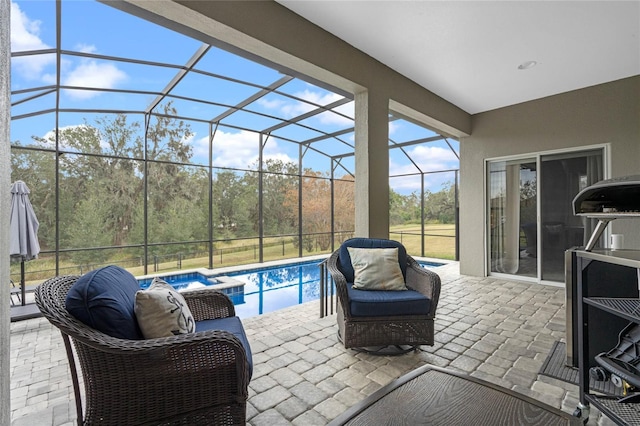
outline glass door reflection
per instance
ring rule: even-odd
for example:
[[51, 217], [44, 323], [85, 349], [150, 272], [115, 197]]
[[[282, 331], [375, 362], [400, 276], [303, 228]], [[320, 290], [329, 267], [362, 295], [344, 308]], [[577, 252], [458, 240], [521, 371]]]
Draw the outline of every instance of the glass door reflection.
[[537, 277], [537, 170], [535, 157], [520, 160], [508, 161], [497, 161], [489, 163], [489, 174], [488, 181], [489, 185], [490, 235], [490, 271], [494, 272], [531, 277]]

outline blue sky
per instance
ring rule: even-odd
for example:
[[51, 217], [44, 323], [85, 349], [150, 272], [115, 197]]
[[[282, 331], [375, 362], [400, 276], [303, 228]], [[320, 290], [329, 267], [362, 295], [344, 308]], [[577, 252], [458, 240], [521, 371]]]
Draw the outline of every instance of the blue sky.
[[[178, 66], [184, 65], [202, 43], [97, 2], [85, 1], [63, 1], [61, 44], [63, 50], [117, 57], [132, 58]], [[235, 105], [258, 91], [260, 86], [268, 86], [284, 76], [279, 72], [213, 47], [195, 67], [201, 70], [229, 78], [219, 79], [197, 74], [189, 75], [174, 88], [173, 94], [231, 105]], [[108, 59], [62, 54], [60, 84], [71, 86], [160, 92], [178, 72], [175, 68], [136, 64]], [[246, 168], [258, 159], [258, 135], [254, 132], [236, 129], [232, 126], [263, 130], [281, 122], [272, 118], [245, 112], [237, 112], [222, 121], [230, 126], [219, 126], [214, 139], [214, 162], [217, 166]], [[16, 1], [11, 3], [11, 37], [12, 53], [56, 48], [55, 1], [40, 1]], [[297, 162], [298, 145], [280, 138], [304, 141], [321, 135], [315, 129], [330, 133], [353, 126], [353, 101], [336, 108], [335, 112], [325, 112], [300, 122], [301, 126], [289, 126], [274, 132], [265, 146], [265, 157]], [[272, 93], [251, 104], [249, 110], [287, 120], [342, 98], [337, 94], [294, 78], [277, 89], [283, 94]], [[141, 111], [156, 97], [152, 94], [129, 94], [83, 90], [64, 90], [60, 97], [60, 108]], [[54, 54], [12, 57], [12, 91], [56, 84], [56, 58]], [[454, 169], [458, 167], [457, 159], [444, 141], [407, 147], [406, 151], [423, 171]], [[55, 126], [53, 113], [12, 121], [11, 139], [28, 145], [32, 135], [46, 136]], [[390, 138], [398, 143], [433, 136], [433, 132], [403, 120], [390, 121]], [[175, 101], [174, 105], [181, 116], [210, 120], [229, 108], [195, 102]], [[184, 143], [192, 144], [195, 163], [208, 164], [208, 123], [190, 122], [195, 135]], [[12, 117], [55, 108], [56, 96], [52, 93], [12, 107]], [[390, 151], [390, 171], [391, 175], [417, 172], [416, 168], [398, 148]], [[97, 114], [84, 112], [61, 114], [60, 127], [81, 125], [85, 117], [90, 125]], [[331, 163], [323, 156], [308, 150], [302, 166], [328, 172]], [[420, 189], [420, 180], [415, 178], [393, 178], [391, 184], [397, 192], [407, 193]], [[332, 138], [313, 146], [331, 155], [349, 152], [349, 147]], [[438, 190], [443, 180], [452, 180], [452, 173], [447, 176], [427, 175], [426, 182], [429, 189]], [[12, 96], [12, 103], [33, 96], [35, 92]], [[353, 144], [353, 132], [340, 137], [348, 144]], [[353, 172], [353, 159], [345, 159], [344, 164]], [[249, 85], [236, 83], [233, 79], [247, 81]], [[134, 115], [131, 119], [143, 120], [141, 115]], [[450, 141], [457, 151], [457, 141]]]

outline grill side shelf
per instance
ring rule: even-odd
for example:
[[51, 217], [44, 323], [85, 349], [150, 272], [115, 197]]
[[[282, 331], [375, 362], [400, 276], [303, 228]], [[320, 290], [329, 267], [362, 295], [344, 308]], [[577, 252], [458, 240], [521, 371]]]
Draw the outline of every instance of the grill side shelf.
[[618, 420], [616, 423], [626, 425], [640, 425], [640, 404], [636, 403], [624, 403], [618, 402], [617, 398], [613, 398], [591, 394], [586, 396], [587, 400], [595, 405], [608, 417]]
[[640, 299], [628, 298], [612, 298], [592, 297], [583, 299], [584, 303], [588, 304], [626, 319], [633, 322], [640, 324]]

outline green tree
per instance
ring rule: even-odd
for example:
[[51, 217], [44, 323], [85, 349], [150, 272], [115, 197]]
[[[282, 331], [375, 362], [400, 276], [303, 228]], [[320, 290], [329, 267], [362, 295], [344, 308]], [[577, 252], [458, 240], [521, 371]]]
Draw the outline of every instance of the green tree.
[[455, 217], [455, 185], [451, 182], [447, 182], [442, 185], [442, 189], [439, 191], [434, 193], [429, 191], [425, 192], [425, 215], [426, 220], [442, 223], [454, 223]]
[[[103, 219], [109, 213], [105, 211], [108, 207], [106, 204], [101, 202], [97, 197], [88, 197], [76, 204], [73, 225], [68, 228], [68, 240], [70, 247], [87, 247], [87, 236], [91, 234], [91, 246], [96, 247], [112, 245], [112, 239], [109, 234], [102, 232], [104, 224]], [[104, 255], [102, 252], [93, 250], [74, 252], [73, 258], [77, 265], [88, 267], [94, 263], [100, 262], [104, 260]]]
[[534, 222], [536, 222], [537, 214], [537, 181], [535, 178], [531, 180], [521, 181], [520, 194], [520, 223], [524, 224]]
[[[127, 245], [141, 243], [144, 239], [144, 176], [147, 176], [149, 223], [154, 226], [153, 240], [161, 242], [187, 241], [193, 239], [205, 239], [208, 221], [208, 204], [202, 202], [203, 194], [202, 187], [208, 188], [208, 174], [195, 167], [170, 162], [189, 163], [193, 150], [187, 142], [192, 135], [189, 126], [176, 118], [177, 111], [169, 103], [161, 107], [160, 114], [151, 116], [146, 131], [148, 147], [141, 133], [142, 125], [125, 114], [100, 117], [91, 125], [85, 120], [83, 124], [58, 129], [58, 146], [61, 154], [56, 157], [56, 140], [53, 132], [45, 138], [33, 137], [36, 146], [44, 151], [27, 150], [18, 148], [12, 150], [12, 172], [15, 179], [25, 180], [32, 190], [32, 202], [41, 223], [39, 235], [44, 250], [54, 248], [57, 222], [60, 226], [59, 233], [61, 249]], [[81, 264], [87, 264], [97, 252], [77, 252], [76, 261]], [[59, 200], [56, 213], [56, 161], [58, 161]], [[144, 159], [145, 153], [151, 161], [145, 165]], [[173, 250], [181, 249], [175, 245]]]
[[420, 198], [415, 192], [408, 195], [402, 195], [390, 188], [389, 191], [390, 226], [412, 223], [420, 223]]
[[[274, 159], [267, 159], [264, 164], [262, 176], [263, 183], [262, 190], [262, 203], [264, 235], [277, 235], [297, 233], [297, 220], [298, 216], [297, 207], [283, 208], [287, 192], [293, 189], [297, 191], [298, 179], [298, 168], [295, 163]], [[257, 197], [259, 190], [258, 173], [245, 173], [243, 181], [248, 194], [253, 193]], [[258, 204], [248, 206], [250, 219], [254, 226], [254, 230], [257, 235], [259, 223], [259, 215]]]
[[[153, 115], [146, 129], [147, 140], [146, 154], [149, 161], [145, 170], [139, 171], [147, 174], [147, 183], [149, 240], [157, 243], [187, 241], [208, 238], [208, 207], [198, 202], [203, 196], [208, 200], [208, 192], [198, 180], [200, 168], [186, 165], [190, 161], [193, 154], [192, 147], [187, 141], [193, 134], [188, 124], [177, 118], [177, 110], [169, 103], [161, 106], [159, 114]], [[172, 254], [186, 250], [183, 245], [171, 245], [154, 248], [154, 254]], [[145, 145], [137, 142], [134, 146], [135, 156], [144, 155]], [[202, 209], [206, 209], [206, 220]], [[199, 204], [198, 210], [193, 208]]]
[[335, 230], [339, 232], [346, 232], [350, 235], [355, 229], [355, 204], [354, 200], [355, 190], [355, 184], [354, 177], [350, 175], [345, 175], [338, 179], [334, 179], [334, 214]]
[[216, 239], [222, 238], [227, 239], [238, 237], [245, 237], [254, 236], [258, 233], [251, 221], [249, 212], [255, 210], [257, 205], [257, 190], [251, 186], [257, 183], [245, 175], [255, 172], [246, 172], [244, 177], [236, 172], [228, 170], [221, 170], [216, 173], [213, 184], [214, 213], [213, 222]]
[[[330, 246], [331, 240], [330, 236], [331, 224], [331, 189], [330, 182], [325, 174], [307, 169], [303, 172], [302, 185], [302, 244], [305, 250], [309, 252], [314, 251], [317, 243], [321, 250], [327, 250]], [[287, 192], [283, 206], [285, 210], [297, 211], [299, 207], [298, 204], [299, 195], [297, 186], [292, 186]], [[298, 247], [298, 238], [294, 240], [294, 246]]]

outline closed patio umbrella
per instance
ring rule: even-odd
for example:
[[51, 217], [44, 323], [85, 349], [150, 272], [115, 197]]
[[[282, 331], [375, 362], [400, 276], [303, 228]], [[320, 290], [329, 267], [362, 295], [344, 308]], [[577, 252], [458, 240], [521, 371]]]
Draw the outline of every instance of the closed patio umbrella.
[[12, 184], [11, 193], [10, 240], [10, 255], [13, 260], [19, 260], [21, 263], [21, 282], [22, 304], [25, 305], [25, 281], [24, 262], [36, 258], [40, 251], [40, 247], [37, 235], [39, 224], [31, 203], [29, 199], [30, 190], [23, 181], [17, 181]]

